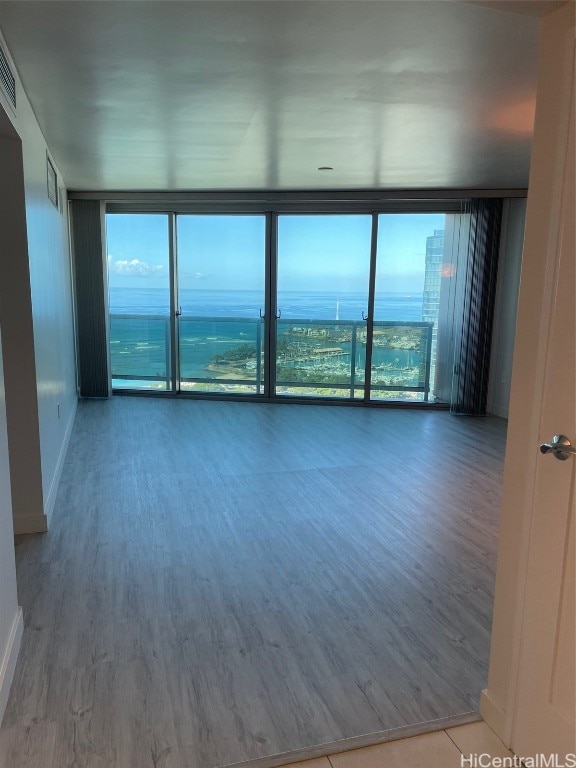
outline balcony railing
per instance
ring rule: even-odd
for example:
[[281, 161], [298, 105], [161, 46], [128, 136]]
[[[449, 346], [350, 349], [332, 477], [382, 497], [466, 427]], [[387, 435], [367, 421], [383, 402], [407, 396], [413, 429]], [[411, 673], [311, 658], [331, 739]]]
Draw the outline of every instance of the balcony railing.
[[145, 388], [170, 389], [170, 315], [150, 314], [126, 314], [110, 313], [109, 318], [109, 336], [112, 384], [116, 388], [129, 388], [138, 389]]
[[[366, 323], [362, 321], [279, 319], [277, 325], [276, 394], [332, 395], [352, 398], [364, 397], [366, 359]], [[181, 388], [191, 390], [241, 392], [261, 394], [264, 386], [264, 319], [251, 318], [180, 316], [179, 321], [179, 360]], [[110, 314], [110, 344], [113, 387], [170, 389], [170, 319], [167, 315], [120, 314]], [[372, 394], [382, 392], [415, 393], [427, 400], [430, 387], [430, 368], [433, 324], [429, 322], [374, 321], [373, 332], [371, 389]]]

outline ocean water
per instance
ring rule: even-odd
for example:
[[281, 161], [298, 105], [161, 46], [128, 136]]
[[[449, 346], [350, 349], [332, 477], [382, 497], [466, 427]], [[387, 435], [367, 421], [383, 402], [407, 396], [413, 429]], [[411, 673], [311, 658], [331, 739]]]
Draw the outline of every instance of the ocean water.
[[[255, 350], [261, 337], [259, 311], [264, 309], [262, 292], [231, 291], [182, 290], [179, 297], [182, 313], [179, 327], [181, 377], [186, 378], [215, 378], [219, 374], [213, 370], [214, 357], [246, 345]], [[111, 288], [109, 299], [111, 319], [110, 336], [113, 375], [126, 377], [151, 376], [165, 377], [168, 363], [169, 298], [167, 290]], [[367, 297], [365, 293], [285, 292], [278, 295], [278, 309], [282, 312], [278, 327], [279, 341], [285, 333], [293, 341], [291, 330], [296, 324], [305, 327], [305, 321], [340, 321], [342, 328], [354, 320], [363, 330], [362, 313], [367, 311]], [[422, 294], [381, 293], [375, 296], [375, 321], [422, 322]], [[423, 358], [418, 352], [401, 349], [385, 349], [374, 347], [373, 365], [402, 370], [412, 368], [423, 369]], [[342, 353], [331, 359], [315, 359], [297, 365], [301, 368], [316, 368], [321, 381], [324, 366], [329, 366], [331, 372], [350, 370], [353, 351], [351, 342], [338, 342]], [[355, 366], [363, 368], [365, 352], [362, 344], [358, 344], [355, 353]], [[255, 380], [256, 369], [246, 369], [246, 380]], [[320, 339], [313, 343], [320, 348], [327, 343]], [[418, 386], [418, 376], [414, 377], [413, 385]]]
[[[278, 305], [283, 318], [329, 320], [339, 319], [344, 320], [362, 320], [362, 312], [367, 312], [368, 297], [366, 293], [304, 292], [279, 292]], [[178, 297], [184, 315], [217, 317], [258, 318], [260, 309], [264, 310], [264, 294], [257, 291], [219, 291], [183, 289]], [[169, 295], [167, 289], [111, 288], [109, 295], [110, 313], [156, 314], [163, 315], [169, 313]], [[422, 321], [422, 293], [377, 293], [375, 297], [375, 320]]]

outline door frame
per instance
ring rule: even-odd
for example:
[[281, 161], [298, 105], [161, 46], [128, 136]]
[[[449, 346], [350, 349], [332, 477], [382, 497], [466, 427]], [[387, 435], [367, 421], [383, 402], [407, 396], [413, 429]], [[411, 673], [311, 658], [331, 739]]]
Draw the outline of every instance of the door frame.
[[546, 351], [554, 303], [554, 280], [558, 264], [558, 240], [561, 229], [561, 200], [569, 132], [574, 59], [574, 6], [569, 2], [541, 19], [540, 58], [534, 138], [527, 211], [510, 400], [509, 422], [505, 463], [488, 688], [481, 693], [480, 713], [505, 744], [514, 748], [514, 744], [529, 557], [533, 518], [534, 482], [540, 437], [540, 409], [544, 392]]

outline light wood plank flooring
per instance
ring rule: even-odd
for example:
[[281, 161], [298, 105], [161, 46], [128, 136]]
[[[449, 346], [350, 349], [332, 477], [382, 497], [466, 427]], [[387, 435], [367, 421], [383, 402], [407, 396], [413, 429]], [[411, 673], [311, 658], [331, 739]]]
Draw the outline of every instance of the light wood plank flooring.
[[17, 547], [18, 584], [26, 627], [12, 692], [0, 734], [0, 765], [18, 768], [213, 768], [475, 710], [486, 682], [505, 423], [497, 418], [458, 418], [443, 412], [149, 399], [118, 397], [107, 401], [81, 401], [49, 534], [18, 538]]

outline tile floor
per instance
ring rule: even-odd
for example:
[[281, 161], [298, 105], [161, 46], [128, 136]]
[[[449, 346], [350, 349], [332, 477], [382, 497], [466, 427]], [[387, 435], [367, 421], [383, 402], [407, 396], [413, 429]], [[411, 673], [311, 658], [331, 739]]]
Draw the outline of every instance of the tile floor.
[[512, 754], [485, 722], [477, 722], [440, 731], [385, 743], [373, 746], [291, 764], [288, 768], [465, 768], [475, 763], [463, 761], [462, 756], [469, 761], [471, 755], [487, 754], [493, 757], [511, 757]]

